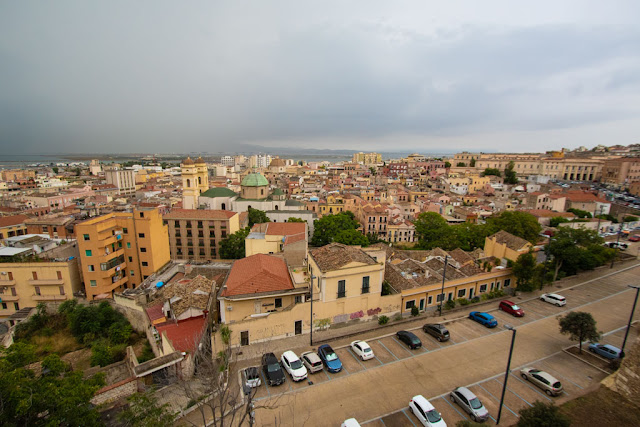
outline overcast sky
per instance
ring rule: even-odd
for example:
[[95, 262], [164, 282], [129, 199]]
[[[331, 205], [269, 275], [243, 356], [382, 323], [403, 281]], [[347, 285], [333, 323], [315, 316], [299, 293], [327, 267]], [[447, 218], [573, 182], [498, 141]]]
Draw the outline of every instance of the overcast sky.
[[0, 1], [0, 148], [3, 153], [236, 151], [241, 143], [273, 146], [390, 151], [539, 151], [567, 147], [639, 143], [640, 136], [640, 0], [466, 1], [306, 1], [158, 1]]

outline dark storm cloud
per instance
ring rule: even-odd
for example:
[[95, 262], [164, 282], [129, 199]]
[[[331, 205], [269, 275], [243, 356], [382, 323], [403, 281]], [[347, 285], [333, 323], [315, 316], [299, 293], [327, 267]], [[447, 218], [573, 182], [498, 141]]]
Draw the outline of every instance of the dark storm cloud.
[[451, 149], [515, 149], [510, 138], [517, 138], [522, 150], [546, 149], [538, 144], [540, 137], [557, 145], [561, 129], [567, 146], [599, 142], [596, 138], [613, 127], [626, 144], [637, 138], [640, 86], [638, 81], [640, 32], [623, 17], [640, 11], [635, 3], [619, 2], [625, 12], [557, 10], [555, 2], [542, 3], [556, 19], [547, 19], [544, 9], [537, 12], [541, 17], [503, 17], [505, 4], [489, 4], [473, 18], [465, 18], [471, 5], [453, 6], [445, 14], [422, 2], [403, 3], [395, 9], [368, 1], [365, 8], [308, 3], [198, 2], [59, 2], [41, 5], [13, 2], [0, 7], [0, 148], [26, 152], [95, 151], [147, 151], [230, 150], [239, 143], [264, 143], [313, 147], [385, 149], [391, 140], [399, 148], [426, 148], [449, 138]]

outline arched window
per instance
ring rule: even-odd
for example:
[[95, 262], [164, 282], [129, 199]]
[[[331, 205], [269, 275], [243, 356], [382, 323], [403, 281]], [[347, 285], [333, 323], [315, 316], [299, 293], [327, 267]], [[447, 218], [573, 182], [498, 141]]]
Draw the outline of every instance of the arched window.
[[261, 195], [264, 195], [264, 189], [261, 189]]
[[279, 208], [279, 206], [277, 205], [275, 205], [275, 210], [278, 210]]
[[198, 185], [202, 185], [202, 181], [201, 177], [198, 177]]
[[187, 185], [185, 186], [189, 187], [191, 186], [191, 182], [190, 179], [187, 179], [186, 182]]
[[226, 205], [227, 204], [223, 203], [221, 205], [221, 210], [226, 210]]

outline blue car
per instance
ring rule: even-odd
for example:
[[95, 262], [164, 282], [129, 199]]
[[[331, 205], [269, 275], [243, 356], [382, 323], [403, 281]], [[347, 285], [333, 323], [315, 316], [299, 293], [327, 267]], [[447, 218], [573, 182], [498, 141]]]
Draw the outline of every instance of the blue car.
[[488, 328], [495, 328], [498, 324], [497, 320], [491, 315], [485, 312], [474, 311], [469, 314], [469, 318], [479, 323]]
[[593, 343], [589, 345], [589, 351], [611, 360], [619, 358], [621, 353], [620, 349], [611, 345], [605, 344], [605, 345], [597, 343]]
[[342, 371], [342, 364], [338, 356], [331, 347], [329, 344], [323, 344], [318, 349], [318, 355], [326, 367], [329, 372], [336, 373]]

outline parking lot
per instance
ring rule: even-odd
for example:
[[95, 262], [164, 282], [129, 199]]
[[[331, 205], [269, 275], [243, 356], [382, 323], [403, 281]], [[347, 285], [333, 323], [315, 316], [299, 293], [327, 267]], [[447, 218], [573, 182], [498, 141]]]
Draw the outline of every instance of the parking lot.
[[[375, 357], [366, 361], [360, 360], [348, 346], [332, 346], [343, 363], [343, 370], [336, 374], [323, 371], [309, 376], [308, 381], [293, 383], [287, 373], [285, 384], [274, 387], [267, 386], [263, 377], [263, 385], [258, 388], [255, 398], [258, 402], [284, 394], [291, 395], [301, 392], [315, 394], [315, 386], [324, 384], [335, 392], [342, 392], [345, 385], [360, 381], [359, 377], [370, 371], [377, 380], [386, 381], [388, 372], [394, 372], [414, 359], [418, 365], [429, 366], [430, 354], [450, 354], [446, 349], [454, 350], [461, 344], [486, 347], [494, 339], [489, 337], [507, 334], [504, 324], [511, 324], [517, 328], [538, 321], [548, 325], [552, 322], [554, 334], [557, 334], [557, 324], [553, 318], [597, 301], [605, 305], [610, 297], [617, 301], [624, 297], [620, 294], [628, 290], [627, 285], [634, 276], [634, 270], [559, 292], [567, 298], [567, 306], [558, 307], [536, 299], [524, 301], [512, 297], [524, 310], [526, 314], [523, 318], [517, 318], [496, 309], [487, 309], [498, 321], [498, 327], [489, 329], [465, 317], [443, 322], [452, 334], [449, 342], [439, 342], [419, 328], [408, 328], [422, 340], [423, 348], [411, 350], [397, 339], [394, 333], [365, 339], [374, 351]], [[535, 363], [526, 363], [553, 374], [563, 383], [564, 393], [560, 397], [550, 398], [536, 387], [522, 380], [519, 375], [519, 366], [512, 366], [502, 417], [506, 421], [513, 422], [517, 420], [517, 412], [537, 400], [561, 402], [573, 398], [585, 389], [604, 378], [605, 373], [563, 352], [545, 355], [544, 349], [537, 348], [533, 359], [540, 357]], [[480, 397], [492, 416], [496, 418], [504, 372], [469, 385], [470, 389]], [[409, 394], [406, 398], [407, 407], [399, 402], [388, 408], [399, 408], [394, 412], [367, 421], [367, 425], [413, 425], [418, 422], [408, 411]], [[425, 395], [443, 415], [444, 419], [452, 426], [458, 420], [466, 418], [466, 414], [445, 395], [434, 396], [428, 391], [423, 391]], [[617, 329], [604, 336], [601, 342], [621, 346], [624, 330]], [[500, 360], [499, 366], [487, 366], [486, 372], [496, 373], [504, 369]], [[444, 392], [448, 387], [433, 387], [432, 392]], [[631, 329], [630, 341], [637, 337], [637, 328]], [[610, 326], [619, 327], [621, 321], [617, 320]], [[601, 319], [609, 321], [621, 316], [612, 313], [612, 319]], [[375, 415], [376, 410], [372, 408], [366, 414]], [[517, 340], [516, 348], [525, 343]], [[483, 377], [475, 375], [474, 382]], [[309, 349], [301, 350], [296, 349], [297, 354]], [[361, 413], [359, 420], [364, 420]], [[550, 293], [556, 289], [549, 288]], [[329, 385], [335, 381], [336, 386]], [[600, 321], [602, 315], [595, 320]]]

